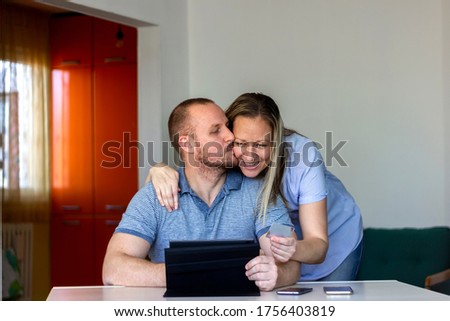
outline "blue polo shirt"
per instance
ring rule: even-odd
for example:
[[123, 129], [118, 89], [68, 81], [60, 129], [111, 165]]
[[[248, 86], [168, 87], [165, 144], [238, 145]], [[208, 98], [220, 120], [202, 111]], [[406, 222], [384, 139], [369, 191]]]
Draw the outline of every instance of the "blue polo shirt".
[[210, 207], [202, 200], [196, 194], [190, 187], [184, 174], [182, 167], [179, 171], [180, 176], [179, 185], [181, 190], [179, 194], [179, 206], [177, 210], [169, 212], [159, 204], [152, 183], [148, 184], [138, 191], [129, 204], [115, 232], [131, 234], [147, 241], [152, 246], [148, 254], [152, 262], [164, 262], [164, 249], [169, 247], [169, 241], [182, 240], [223, 240], [240, 239], [255, 240], [268, 231], [270, 225], [274, 222], [292, 226], [287, 210], [280, 199], [275, 206], [269, 207], [265, 220], [258, 219], [256, 202], [262, 181], [255, 179], [250, 179], [243, 176], [238, 170], [228, 170], [225, 183]]

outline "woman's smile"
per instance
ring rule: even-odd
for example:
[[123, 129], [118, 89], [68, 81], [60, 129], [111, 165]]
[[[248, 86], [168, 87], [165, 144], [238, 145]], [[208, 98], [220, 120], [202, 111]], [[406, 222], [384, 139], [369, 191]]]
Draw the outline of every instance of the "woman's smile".
[[235, 138], [233, 152], [239, 162], [239, 166], [244, 175], [248, 177], [256, 177], [270, 164], [271, 144], [271, 137], [272, 129], [266, 120], [260, 117], [252, 118], [244, 116], [239, 116], [234, 120], [233, 127], [233, 131]]

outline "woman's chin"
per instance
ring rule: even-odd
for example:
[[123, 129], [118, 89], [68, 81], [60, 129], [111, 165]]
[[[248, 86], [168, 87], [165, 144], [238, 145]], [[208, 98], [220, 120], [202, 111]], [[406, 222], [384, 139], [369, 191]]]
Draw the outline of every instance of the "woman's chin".
[[240, 168], [244, 176], [251, 178], [255, 178], [256, 177], [261, 173], [261, 169], [259, 168], [250, 168], [242, 166], [240, 166]]

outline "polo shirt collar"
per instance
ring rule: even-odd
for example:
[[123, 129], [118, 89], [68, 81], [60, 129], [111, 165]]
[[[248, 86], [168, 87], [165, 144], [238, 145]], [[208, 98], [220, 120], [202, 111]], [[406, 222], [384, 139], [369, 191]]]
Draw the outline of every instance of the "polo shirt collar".
[[[243, 175], [240, 171], [233, 169], [229, 169], [231, 170], [227, 170], [227, 174], [225, 183], [222, 189], [227, 195], [230, 190], [239, 190], [241, 187], [243, 179]], [[185, 175], [184, 168], [183, 166], [178, 169], [179, 175], [179, 185], [181, 194], [188, 193], [195, 194], [190, 187]]]

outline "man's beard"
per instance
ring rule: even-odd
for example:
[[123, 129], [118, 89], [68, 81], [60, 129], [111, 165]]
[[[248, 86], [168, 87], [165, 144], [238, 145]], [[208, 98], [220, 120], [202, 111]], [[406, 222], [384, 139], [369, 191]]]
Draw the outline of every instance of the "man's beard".
[[202, 148], [196, 158], [197, 163], [201, 166], [207, 168], [222, 170], [232, 168], [236, 161], [232, 151], [231, 145], [223, 151], [223, 155], [217, 155], [217, 153], [204, 153]]
[[221, 169], [228, 169], [232, 168], [235, 163], [234, 158], [234, 156], [232, 152], [226, 152], [223, 158], [221, 159], [211, 160], [211, 157], [206, 156], [202, 154], [202, 158], [201, 162], [205, 167]]

